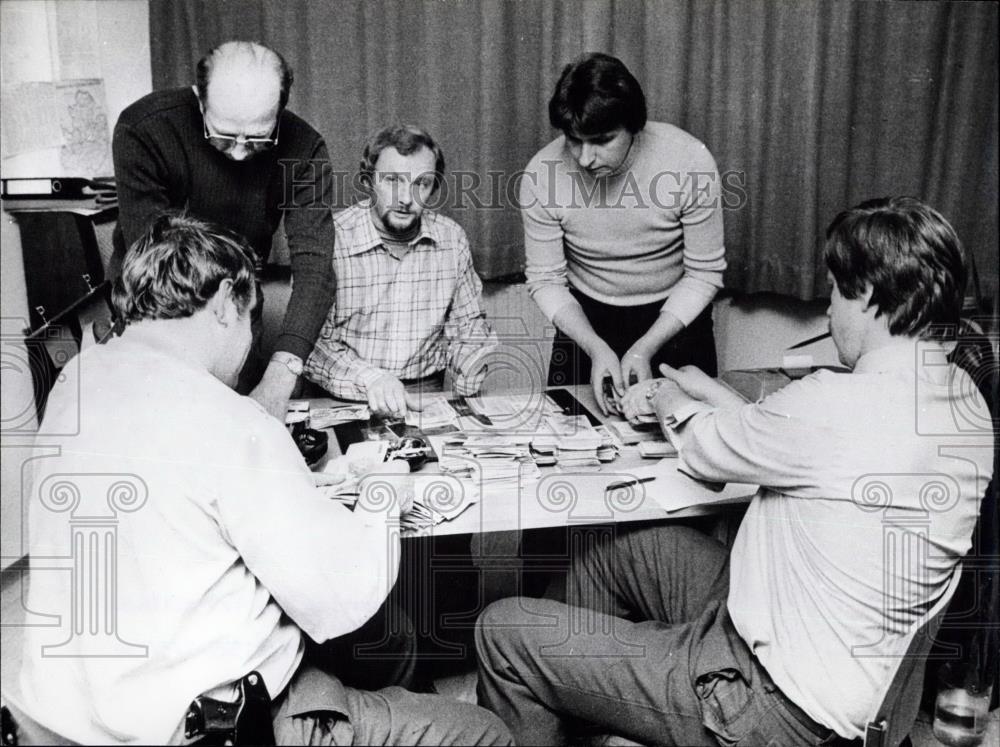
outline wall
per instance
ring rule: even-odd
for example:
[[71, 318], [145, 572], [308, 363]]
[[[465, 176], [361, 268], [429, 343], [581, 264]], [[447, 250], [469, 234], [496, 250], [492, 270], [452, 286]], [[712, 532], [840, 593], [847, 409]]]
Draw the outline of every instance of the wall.
[[[0, 552], [3, 568], [22, 555], [20, 524], [20, 468], [31, 442], [32, 418], [24, 416], [32, 400], [31, 382], [23, 347], [16, 341], [27, 322], [27, 304], [20, 239], [15, 220], [5, 211], [0, 216], [0, 268], [2, 272], [2, 294], [0, 298], [0, 314], [2, 318], [3, 374], [0, 395], [2, 463], [0, 470]], [[108, 122], [113, 123], [123, 108], [152, 89], [149, 51], [148, 0], [86, 0], [95, 3], [98, 34], [96, 47], [99, 72], [104, 81]], [[41, 81], [51, 80], [52, 56], [48, 35], [48, 16], [59, 6], [35, 0], [3, 0], [0, 4], [0, 25], [5, 29], [3, 56], [29, 60], [38, 71], [36, 78]], [[58, 148], [34, 151], [0, 162], [2, 177], [49, 176], [61, 175]]]

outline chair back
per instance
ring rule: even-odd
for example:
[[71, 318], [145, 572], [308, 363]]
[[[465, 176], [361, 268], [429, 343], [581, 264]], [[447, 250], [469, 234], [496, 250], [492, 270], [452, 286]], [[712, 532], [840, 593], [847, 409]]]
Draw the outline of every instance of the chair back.
[[947, 607], [957, 588], [962, 574], [962, 566], [960, 562], [953, 571], [947, 587], [939, 599], [925, 615], [924, 622], [919, 625], [874, 716], [868, 721], [864, 741], [865, 747], [897, 747], [907, 738], [918, 714], [922, 695], [926, 661]]

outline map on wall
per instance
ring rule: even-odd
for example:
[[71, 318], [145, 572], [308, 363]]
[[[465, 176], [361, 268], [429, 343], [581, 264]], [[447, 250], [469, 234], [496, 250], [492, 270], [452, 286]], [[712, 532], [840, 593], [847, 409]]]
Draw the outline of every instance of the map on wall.
[[103, 81], [99, 79], [82, 79], [54, 83], [34, 82], [3, 88], [3, 121], [2, 156], [7, 157], [50, 147], [58, 147], [62, 175], [91, 177], [112, 174], [110, 134]]
[[63, 137], [60, 155], [64, 173], [100, 176], [113, 173], [107, 113], [102, 80], [78, 80], [56, 83], [59, 122]]

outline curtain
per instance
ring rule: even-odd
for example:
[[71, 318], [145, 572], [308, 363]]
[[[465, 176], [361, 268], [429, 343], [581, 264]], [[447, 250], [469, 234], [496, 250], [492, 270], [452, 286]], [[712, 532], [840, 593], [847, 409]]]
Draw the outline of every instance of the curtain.
[[449, 174], [437, 204], [467, 229], [479, 273], [488, 278], [517, 273], [523, 268], [523, 242], [516, 208], [517, 174], [537, 150], [556, 135], [547, 124], [547, 102], [563, 64], [585, 51], [605, 51], [621, 58], [644, 86], [652, 119], [675, 123], [708, 144], [726, 181], [727, 288], [745, 292], [773, 291], [807, 299], [828, 294], [821, 254], [823, 231], [837, 212], [866, 198], [908, 193], [925, 199], [950, 219], [978, 264], [985, 293], [996, 293], [998, 229], [997, 210], [997, 5], [989, 2], [951, 3], [844, 2], [832, 0], [701, 0], [387, 1], [151, 0], [150, 29], [154, 88], [191, 84], [195, 62], [214, 44], [233, 38], [256, 39], [281, 51], [297, 74], [289, 106], [325, 135], [335, 171], [344, 175], [337, 201], [345, 207], [356, 198], [351, 186], [366, 136], [386, 124], [400, 120], [425, 126], [444, 148]]

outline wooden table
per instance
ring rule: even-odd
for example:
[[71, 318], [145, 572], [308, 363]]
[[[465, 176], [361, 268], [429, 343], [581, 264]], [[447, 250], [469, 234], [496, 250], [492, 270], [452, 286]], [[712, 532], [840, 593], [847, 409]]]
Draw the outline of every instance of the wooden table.
[[[723, 506], [747, 503], [756, 490], [756, 486], [730, 486], [721, 496], [677, 471], [675, 459], [665, 460], [654, 481], [608, 491], [608, 484], [629, 480], [636, 476], [636, 470], [646, 470], [658, 461], [640, 457], [637, 446], [626, 446], [615, 461], [602, 464], [600, 468], [566, 472], [556, 467], [542, 467], [540, 480], [517, 487], [498, 488], [480, 486], [480, 499], [454, 519], [440, 523], [423, 532], [406, 536], [474, 534], [542, 528], [624, 523], [699, 516], [718, 512]], [[440, 475], [436, 489], [443, 491], [462, 491], [462, 483], [451, 476], [441, 474], [437, 462], [431, 462], [415, 474], [422, 476]], [[575, 397], [600, 420], [607, 421], [597, 408], [590, 386], [569, 387]], [[654, 496], [665, 496], [686, 506], [678, 510], [667, 511]], [[330, 454], [339, 454], [336, 437], [330, 432]], [[329, 406], [328, 400], [313, 400], [315, 407]]]

